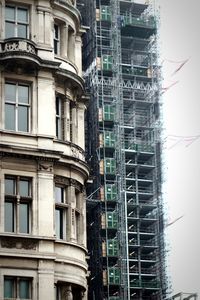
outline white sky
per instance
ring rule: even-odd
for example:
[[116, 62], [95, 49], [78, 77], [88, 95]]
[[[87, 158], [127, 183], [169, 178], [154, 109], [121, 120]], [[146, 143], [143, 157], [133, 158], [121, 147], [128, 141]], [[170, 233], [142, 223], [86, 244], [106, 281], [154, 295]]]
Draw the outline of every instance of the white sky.
[[[164, 79], [163, 86], [168, 86], [175, 81], [179, 82], [163, 94], [165, 128], [166, 130], [165, 135], [190, 136], [200, 135], [200, 56], [200, 0], [156, 0], [160, 2], [161, 10], [161, 30], [160, 34], [161, 46], [161, 60], [165, 59], [163, 66], [163, 71]], [[168, 235], [170, 243], [170, 262], [171, 276], [174, 293], [181, 292], [198, 292], [200, 297], [200, 154], [200, 138], [195, 141], [189, 146], [185, 138], [182, 140], [168, 136], [168, 140], [164, 145], [166, 149], [166, 161], [165, 168], [167, 179], [167, 198], [169, 207], [168, 211], [170, 220], [173, 220], [182, 215], [184, 217], [172, 225], [168, 229]], [[189, 58], [189, 60], [180, 71], [173, 76], [170, 76], [179, 65], [165, 60], [182, 61]], [[178, 141], [180, 142], [173, 146]]]

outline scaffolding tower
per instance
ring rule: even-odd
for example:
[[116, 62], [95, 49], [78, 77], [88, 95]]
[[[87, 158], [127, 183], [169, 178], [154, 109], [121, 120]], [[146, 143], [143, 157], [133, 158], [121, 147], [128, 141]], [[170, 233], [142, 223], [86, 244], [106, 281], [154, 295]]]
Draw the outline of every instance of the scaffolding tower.
[[166, 299], [167, 283], [165, 264], [164, 218], [161, 183], [161, 141], [160, 132], [161, 128], [160, 103], [160, 68], [158, 63], [157, 40], [157, 26], [156, 17], [150, 3], [140, 0], [78, 0], [77, 5], [81, 12], [83, 23], [89, 28], [84, 38], [83, 51], [84, 74], [87, 90], [90, 94], [90, 101], [87, 118], [87, 155], [91, 170], [92, 183], [88, 187], [88, 241], [90, 278], [89, 279], [89, 299], [123, 300]]

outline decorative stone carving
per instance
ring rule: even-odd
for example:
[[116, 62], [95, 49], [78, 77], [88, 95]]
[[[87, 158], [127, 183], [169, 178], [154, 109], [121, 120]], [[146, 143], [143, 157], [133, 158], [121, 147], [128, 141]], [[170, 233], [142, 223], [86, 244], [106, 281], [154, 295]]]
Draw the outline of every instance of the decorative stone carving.
[[72, 209], [72, 225], [76, 224], [75, 223], [75, 211], [76, 210]]
[[37, 245], [37, 241], [22, 238], [6, 237], [1, 237], [1, 247], [4, 248], [14, 248], [19, 249], [32, 250], [36, 250]]
[[27, 41], [21, 40], [22, 41], [18, 40], [20, 41], [9, 41], [4, 44], [4, 52], [19, 51], [24, 51], [28, 53], [36, 54], [36, 49], [32, 44]]
[[74, 187], [75, 187], [75, 189], [81, 192], [83, 191], [83, 187], [79, 182], [74, 179], [70, 179], [70, 185]]
[[68, 186], [70, 185], [70, 181], [69, 178], [67, 178], [60, 176], [55, 176], [55, 183], [63, 185]]
[[38, 166], [38, 171], [49, 172], [53, 172], [53, 164], [45, 163], [39, 163]]
[[84, 190], [84, 186], [81, 184], [76, 180], [71, 178], [67, 178], [62, 176], [55, 175], [54, 180], [55, 178], [55, 183], [60, 184], [66, 186], [70, 186], [70, 185], [74, 187], [77, 190], [81, 192], [85, 191]]
[[83, 299], [87, 299], [85, 298], [86, 294], [85, 291], [81, 291], [81, 298]]
[[75, 148], [71, 147], [71, 151], [72, 157], [74, 157], [78, 159], [79, 159], [79, 151]]
[[64, 299], [67, 300], [73, 300], [72, 288], [71, 285], [69, 285], [65, 288], [64, 293]]

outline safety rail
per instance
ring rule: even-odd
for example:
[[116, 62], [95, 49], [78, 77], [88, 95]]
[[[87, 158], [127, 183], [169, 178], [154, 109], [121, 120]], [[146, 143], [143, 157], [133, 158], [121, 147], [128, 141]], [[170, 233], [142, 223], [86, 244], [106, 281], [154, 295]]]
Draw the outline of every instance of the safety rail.
[[123, 53], [122, 54], [122, 64], [127, 64], [141, 66], [149, 66], [150, 62], [150, 57], [149, 52], [145, 51], [141, 51], [137, 50], [133, 52], [133, 56], [129, 57], [131, 56], [129, 54], [130, 50]]
[[154, 213], [149, 213], [144, 215], [140, 215], [140, 219], [157, 219], [157, 215], [154, 211]]
[[153, 175], [151, 174], [138, 174], [138, 180], [145, 180], [152, 181], [153, 179]]
[[155, 254], [144, 254], [146, 255], [142, 254], [141, 253], [140, 258], [142, 261], [152, 261], [156, 262], [157, 261], [156, 256]]
[[140, 245], [143, 246], [157, 246], [157, 242], [154, 238], [154, 240], [140, 240]]
[[140, 227], [139, 231], [141, 232], [139, 233], [151, 233], [155, 234], [156, 232], [156, 228], [154, 227], [148, 228], [150, 227]]
[[151, 102], [149, 103], [154, 102], [154, 98], [152, 94], [151, 96], [147, 91], [143, 92], [142, 91], [138, 92], [140, 91], [135, 92], [137, 91], [132, 91], [124, 89], [123, 91], [123, 95], [124, 101], [128, 100], [128, 101], [132, 100], [130, 101], [143, 102], [147, 103], [149, 102]]
[[140, 127], [151, 128], [153, 125], [153, 120], [150, 120], [148, 116], [142, 116], [134, 115], [130, 113], [124, 113], [124, 125], [127, 126], [136, 127]]
[[153, 146], [152, 146], [148, 144], [138, 144], [133, 141], [127, 140], [125, 140], [125, 150], [134, 150], [140, 152], [149, 152], [153, 153], [155, 151]]
[[144, 200], [140, 200], [139, 203], [141, 206], [141, 207], [144, 206], [149, 206], [150, 205], [157, 206], [157, 200], [149, 201]]
[[143, 194], [153, 194], [154, 192], [153, 187], [139, 187], [137, 189], [134, 185], [127, 184], [126, 187], [126, 192], [130, 192], [135, 193], [137, 192]]
[[135, 16], [131, 14], [123, 14], [125, 15], [121, 15], [121, 21], [122, 27], [128, 26], [133, 26], [146, 27], [154, 29], [156, 28], [156, 22], [154, 17], [152, 16], [147, 17], [141, 16]]
[[156, 275], [157, 273], [157, 269], [155, 267], [152, 267], [148, 268], [141, 268], [141, 274], [151, 274]]
[[156, 281], [147, 281], [136, 279], [134, 279], [130, 281], [130, 286], [133, 287], [149, 288], [159, 288], [160, 286], [160, 282]]
[[141, 166], [145, 166], [144, 167], [146, 166], [155, 167], [155, 164], [153, 159], [145, 160], [141, 160], [141, 159], [137, 161], [136, 159], [128, 159], [127, 157], [126, 161], [126, 165], [137, 165], [137, 164]]
[[153, 194], [154, 192], [153, 188], [151, 187], [138, 187], [138, 193]]

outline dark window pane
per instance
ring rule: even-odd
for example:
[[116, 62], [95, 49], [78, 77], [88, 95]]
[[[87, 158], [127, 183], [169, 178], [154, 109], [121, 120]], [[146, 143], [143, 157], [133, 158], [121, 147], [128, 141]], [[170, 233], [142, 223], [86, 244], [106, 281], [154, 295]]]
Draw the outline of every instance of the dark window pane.
[[15, 130], [15, 106], [13, 105], [6, 104], [5, 107], [5, 129], [14, 130]]
[[7, 101], [12, 102], [16, 102], [16, 85], [14, 84], [6, 83], [5, 86], [5, 99], [6, 103]]
[[21, 103], [28, 104], [29, 102], [29, 90], [28, 86], [24, 86], [20, 85], [18, 87], [18, 102]]
[[18, 27], [18, 32], [17, 36], [23, 38], [27, 38], [27, 26], [26, 25], [18, 24], [17, 29]]
[[27, 9], [19, 8], [18, 7], [17, 14], [17, 21], [20, 22], [24, 22], [24, 23], [28, 22], [28, 14]]
[[14, 23], [12, 23], [6, 22], [5, 25], [5, 38], [15, 37], [15, 27]]
[[22, 299], [30, 299], [29, 287], [30, 283], [29, 280], [25, 280], [21, 279], [19, 282], [19, 298]]
[[23, 106], [19, 106], [18, 109], [18, 129], [19, 131], [23, 131], [28, 132], [28, 107]]
[[5, 221], [4, 219], [5, 225], [5, 231], [8, 232], [14, 232], [14, 206], [12, 202], [5, 202]]
[[60, 118], [57, 117], [56, 120], [56, 135], [58, 139], [61, 139], [61, 135], [62, 137], [61, 132], [61, 125]]
[[57, 54], [58, 54], [58, 41], [54, 40], [54, 53]]
[[4, 281], [4, 298], [14, 298], [14, 281], [13, 279], [5, 278]]
[[16, 194], [15, 185], [15, 181], [14, 179], [10, 179], [6, 178], [5, 181], [5, 194], [8, 195], [14, 195]]
[[58, 39], [59, 37], [59, 26], [55, 24], [54, 25], [54, 35], [55, 39]]
[[19, 192], [20, 196], [22, 196], [26, 197], [30, 196], [29, 186], [30, 184], [29, 180], [20, 180], [19, 183]]
[[64, 201], [64, 188], [60, 187], [57, 187], [56, 185], [55, 190], [55, 201], [58, 203], [63, 203]]
[[58, 97], [56, 97], [56, 115], [60, 115], [60, 98]]
[[14, 7], [6, 6], [5, 11], [5, 18], [6, 20], [10, 20], [14, 21], [15, 19], [15, 8]]
[[20, 203], [19, 210], [19, 232], [22, 233], [29, 233], [29, 204], [27, 203]]
[[75, 218], [76, 216], [76, 238], [78, 242], [79, 237], [79, 233], [80, 221], [80, 217], [78, 213], [77, 212]]
[[57, 238], [62, 239], [63, 237], [63, 214], [62, 210], [58, 209], [56, 209], [55, 213], [56, 211], [56, 236]]

